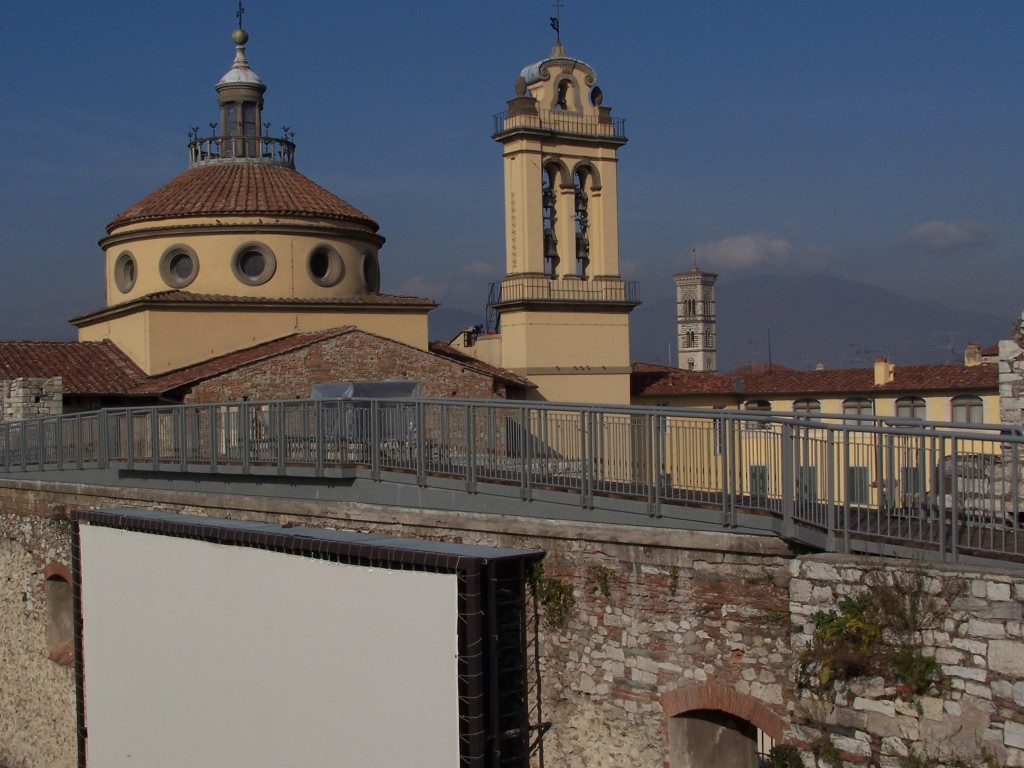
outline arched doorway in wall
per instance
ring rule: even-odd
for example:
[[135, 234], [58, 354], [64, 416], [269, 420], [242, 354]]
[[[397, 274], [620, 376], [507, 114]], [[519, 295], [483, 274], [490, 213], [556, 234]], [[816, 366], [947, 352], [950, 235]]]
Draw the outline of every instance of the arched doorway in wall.
[[668, 720], [668, 768], [700, 768], [711, 765], [721, 768], [756, 768], [766, 764], [766, 755], [776, 739], [780, 738], [784, 729], [784, 721], [760, 701], [722, 686], [708, 683], [696, 683], [669, 692], [662, 696], [661, 703]]

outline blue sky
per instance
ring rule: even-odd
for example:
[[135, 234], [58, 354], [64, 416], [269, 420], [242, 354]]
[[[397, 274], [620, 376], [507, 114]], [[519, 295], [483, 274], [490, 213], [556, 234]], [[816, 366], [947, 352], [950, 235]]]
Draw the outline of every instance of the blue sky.
[[[1008, 324], [1024, 307], [1024, 144], [1024, 2], [647, 2], [563, 1], [562, 37], [568, 53], [592, 65], [614, 116], [625, 118], [629, 143], [620, 152], [620, 243], [624, 276], [641, 281], [642, 296], [651, 301], [671, 293], [671, 273], [690, 267], [692, 250], [725, 280], [766, 272], [826, 273], [887, 287], [905, 294], [1005, 316]], [[482, 309], [490, 280], [499, 279], [504, 266], [500, 146], [491, 141], [492, 115], [504, 109], [521, 67], [547, 56], [553, 42], [550, 2], [270, 2], [247, 0], [248, 59], [268, 87], [264, 116], [276, 136], [285, 124], [297, 135], [297, 169], [377, 219], [388, 241], [382, 252], [383, 290], [429, 296], [452, 308]], [[5, 3], [0, 10], [2, 84], [0, 194], [5, 279], [0, 283], [0, 338], [72, 338], [67, 317], [103, 306], [102, 254], [96, 244], [110, 218], [184, 169], [188, 128], [217, 120], [214, 84], [231, 65], [235, 3], [188, 0], [161, 4], [130, 2]]]

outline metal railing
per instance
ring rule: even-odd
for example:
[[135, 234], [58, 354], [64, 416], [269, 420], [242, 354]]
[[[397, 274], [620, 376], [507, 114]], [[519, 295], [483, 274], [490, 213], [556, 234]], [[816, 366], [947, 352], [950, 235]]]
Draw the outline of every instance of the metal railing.
[[488, 306], [517, 301], [600, 301], [635, 304], [640, 304], [638, 282], [615, 279], [565, 279], [531, 275], [529, 276], [516, 276], [489, 284]]
[[191, 141], [188, 146], [190, 167], [223, 160], [243, 160], [281, 165], [294, 168], [295, 143], [287, 139], [264, 136], [216, 136], [218, 137], [197, 138]]
[[587, 136], [604, 136], [625, 139], [625, 120], [621, 118], [610, 118], [606, 120], [593, 116], [559, 110], [544, 110], [538, 109], [535, 114], [503, 112], [493, 115], [494, 136], [518, 128], [524, 128]]
[[398, 399], [347, 401], [330, 400], [253, 402], [115, 409], [0, 424], [0, 472], [9, 475], [72, 470], [111, 469], [194, 474], [332, 477], [344, 472], [371, 480], [460, 489], [469, 494], [515, 493], [517, 502], [544, 501], [544, 516], [557, 517], [571, 506], [623, 522], [773, 534], [832, 552], [919, 552], [932, 559], [992, 558], [1024, 561], [1024, 439], [1019, 428], [931, 423], [895, 426], [839, 416], [800, 417], [756, 412], [554, 404], [496, 400]]

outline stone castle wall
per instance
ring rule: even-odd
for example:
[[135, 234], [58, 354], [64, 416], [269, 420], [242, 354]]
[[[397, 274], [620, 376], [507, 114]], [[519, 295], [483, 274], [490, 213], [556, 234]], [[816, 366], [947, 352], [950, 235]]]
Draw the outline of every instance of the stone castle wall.
[[[793, 720], [803, 724], [793, 731], [794, 741], [805, 747], [810, 766], [810, 746], [824, 734], [848, 765], [878, 765], [884, 768], [904, 768], [907, 754], [915, 754], [929, 765], [983, 766], [988, 759], [998, 766], [1024, 766], [1024, 572], [1018, 569], [995, 569], [912, 564], [905, 561], [874, 562], [865, 558], [822, 555], [796, 559], [791, 563], [790, 604], [795, 655], [808, 646], [814, 631], [814, 617], [821, 611], [834, 610], [840, 598], [877, 590], [878, 577], [903, 579], [906, 585], [917, 583], [944, 608], [921, 635], [921, 650], [940, 664], [944, 679], [939, 689], [912, 696], [895, 681], [872, 675], [838, 683], [826, 696], [800, 696], [793, 704]], [[919, 569], [920, 579], [907, 578]]]
[[63, 390], [63, 382], [61, 376], [52, 378], [22, 378], [0, 381], [0, 422], [57, 415], [62, 414]]
[[1024, 425], [1024, 313], [1021, 314], [1011, 331], [1011, 338], [1000, 342], [999, 347], [999, 375], [1000, 419], [1002, 423]]
[[960, 738], [965, 749], [975, 736], [1009, 765], [1023, 765], [1024, 640], [1021, 636], [1024, 575], [1006, 570], [927, 568], [937, 588], [956, 577], [969, 583], [969, 593], [956, 608], [955, 624], [927, 638], [952, 683], [947, 694], [921, 699], [920, 711], [877, 680], [858, 681], [833, 712], [811, 728], [804, 714], [805, 700], [795, 686], [796, 672], [815, 612], [832, 607], [840, 595], [860, 588], [875, 561], [833, 556], [795, 556], [784, 542], [773, 538], [589, 524], [254, 497], [216, 497], [195, 493], [41, 485], [0, 480], [0, 567], [4, 576], [0, 622], [7, 657], [0, 669], [0, 766], [74, 766], [74, 683], [67, 670], [48, 659], [45, 641], [44, 572], [51, 559], [68, 563], [65, 512], [69, 506], [158, 508], [192, 514], [353, 529], [429, 539], [546, 550], [543, 578], [572, 595], [568, 604], [542, 606], [541, 652], [543, 717], [554, 724], [543, 740], [546, 766], [640, 766], [675, 768], [683, 764], [672, 746], [677, 723], [694, 712], [716, 708], [745, 719], [778, 740], [799, 745], [809, 758], [811, 742], [823, 733], [853, 766], [935, 737]]

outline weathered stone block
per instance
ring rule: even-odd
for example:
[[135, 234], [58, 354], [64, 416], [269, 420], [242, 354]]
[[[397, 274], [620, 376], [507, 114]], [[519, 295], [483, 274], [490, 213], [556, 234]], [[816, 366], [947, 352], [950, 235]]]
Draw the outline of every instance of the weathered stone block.
[[992, 672], [1005, 675], [1009, 677], [1024, 678], [1024, 655], [1020, 643], [1007, 640], [992, 640], [989, 644], [989, 667]]

